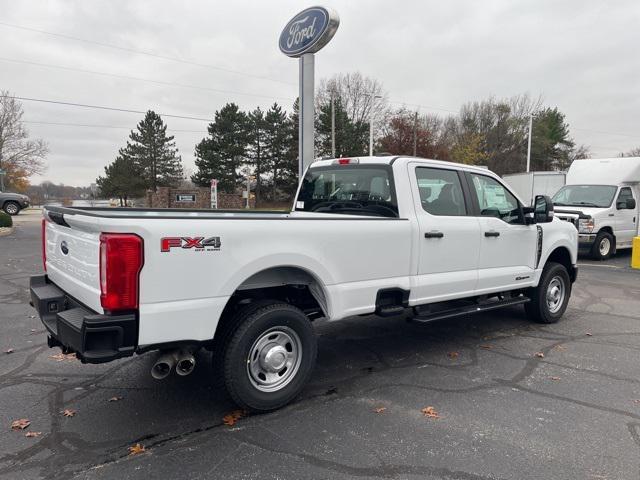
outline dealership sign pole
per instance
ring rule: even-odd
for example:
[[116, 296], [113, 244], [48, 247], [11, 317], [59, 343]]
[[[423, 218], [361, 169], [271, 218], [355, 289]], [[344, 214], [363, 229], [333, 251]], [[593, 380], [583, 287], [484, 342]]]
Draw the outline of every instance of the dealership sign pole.
[[216, 179], [211, 179], [210, 186], [210, 195], [211, 209], [216, 209], [218, 208], [217, 189], [217, 183], [218, 183]]
[[305, 170], [314, 161], [314, 67], [315, 61], [314, 54], [326, 45], [334, 35], [337, 30], [340, 21], [336, 11], [323, 7], [317, 6], [305, 9], [293, 17], [284, 28], [279, 39], [279, 48], [286, 55], [290, 57], [299, 58], [299, 180], [301, 180]]

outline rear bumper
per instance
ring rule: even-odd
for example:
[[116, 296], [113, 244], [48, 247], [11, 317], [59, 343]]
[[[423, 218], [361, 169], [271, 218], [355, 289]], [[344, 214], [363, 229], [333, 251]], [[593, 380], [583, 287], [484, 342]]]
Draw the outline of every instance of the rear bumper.
[[94, 312], [77, 302], [49, 280], [46, 275], [30, 277], [31, 300], [49, 334], [48, 341], [49, 348], [58, 346], [65, 350], [74, 352], [83, 363], [104, 363], [123, 357], [130, 356], [135, 352], [138, 338], [138, 319], [135, 313], [116, 315], [105, 315]]

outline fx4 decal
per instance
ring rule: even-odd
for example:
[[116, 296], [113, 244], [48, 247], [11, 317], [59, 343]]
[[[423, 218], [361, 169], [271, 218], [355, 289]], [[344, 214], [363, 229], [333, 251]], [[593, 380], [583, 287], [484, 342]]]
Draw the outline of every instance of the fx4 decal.
[[207, 238], [203, 237], [163, 237], [161, 240], [161, 252], [170, 252], [172, 248], [190, 249], [194, 249], [198, 251], [218, 251], [221, 247], [221, 242], [220, 237], [211, 237]]

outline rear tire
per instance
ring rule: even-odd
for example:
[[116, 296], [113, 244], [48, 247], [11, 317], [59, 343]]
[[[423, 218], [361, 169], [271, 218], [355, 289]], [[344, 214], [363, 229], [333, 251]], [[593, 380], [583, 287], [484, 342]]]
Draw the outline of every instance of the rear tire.
[[605, 231], [602, 231], [597, 234], [596, 239], [592, 247], [591, 252], [592, 257], [596, 260], [603, 261], [608, 259], [612, 254], [614, 250], [615, 240], [613, 236], [609, 233]]
[[20, 211], [20, 207], [18, 203], [12, 201], [8, 201], [4, 204], [3, 209], [6, 214], [13, 216], [17, 215]]
[[530, 290], [529, 295], [531, 301], [525, 304], [525, 309], [528, 316], [531, 320], [540, 323], [549, 324], [558, 322], [564, 313], [567, 307], [570, 298], [572, 286], [568, 272], [564, 265], [554, 262], [548, 262], [543, 269], [540, 281], [538, 286]]
[[307, 382], [314, 368], [317, 354], [317, 340], [309, 319], [301, 310], [288, 304], [276, 301], [268, 301], [242, 310], [236, 317], [236, 321], [228, 331], [222, 347], [223, 360], [222, 365], [225, 387], [231, 397], [241, 408], [255, 412], [267, 412], [280, 408], [294, 399], [301, 391]]

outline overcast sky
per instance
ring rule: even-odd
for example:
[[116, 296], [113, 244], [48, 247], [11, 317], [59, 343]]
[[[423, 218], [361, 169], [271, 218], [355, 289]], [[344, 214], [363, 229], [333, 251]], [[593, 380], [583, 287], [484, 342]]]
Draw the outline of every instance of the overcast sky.
[[[526, 93], [543, 96], [546, 105], [556, 106], [566, 114], [575, 142], [589, 145], [595, 157], [613, 156], [640, 144], [640, 1], [501, 0], [435, 1], [330, 1], [321, 2], [339, 12], [342, 24], [332, 42], [316, 55], [316, 81], [339, 72], [358, 71], [382, 81], [391, 101], [422, 105], [419, 111], [446, 114], [468, 101]], [[315, 3], [288, 1], [176, 1], [154, 0], [62, 1], [0, 0], [0, 88], [19, 96], [179, 115], [208, 118], [229, 100], [245, 109], [266, 108], [275, 101], [289, 108], [297, 93], [297, 61], [281, 54], [276, 46], [280, 31], [294, 13]], [[45, 179], [72, 185], [89, 185], [111, 162], [142, 115], [24, 101], [25, 121], [109, 126], [114, 128], [27, 124], [32, 135], [46, 140], [50, 147], [45, 176], [31, 179], [35, 184]], [[193, 171], [193, 147], [206, 133], [206, 121], [164, 118], [176, 139], [186, 169]], [[101, 46], [91, 42], [108, 44], [209, 65], [198, 66]], [[82, 38], [90, 43], [49, 35], [16, 26]], [[119, 76], [193, 86], [198, 88], [154, 83]], [[90, 70], [115, 76], [84, 73], [68, 69]], [[14, 61], [61, 66], [67, 70]]]

